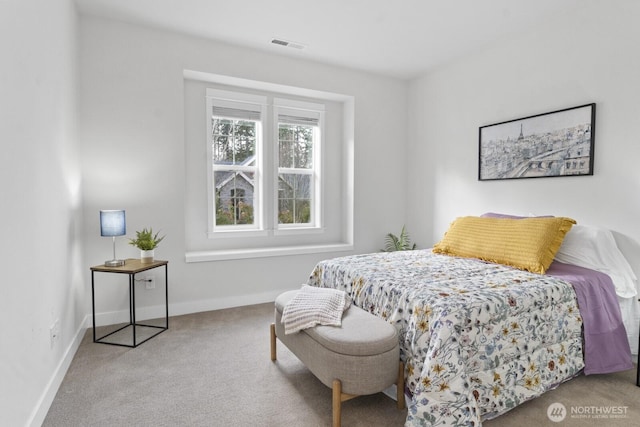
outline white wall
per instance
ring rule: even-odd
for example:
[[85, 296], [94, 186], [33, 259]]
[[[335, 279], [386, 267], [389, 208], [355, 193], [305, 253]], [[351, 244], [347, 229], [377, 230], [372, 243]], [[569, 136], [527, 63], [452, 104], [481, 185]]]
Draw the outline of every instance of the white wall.
[[[640, 59], [635, 53], [640, 31], [635, 21], [640, 14], [640, 5], [630, 0], [588, 3], [570, 16], [560, 16], [535, 29], [437, 69], [407, 85], [400, 81], [169, 33], [83, 16], [78, 34], [71, 0], [0, 1], [0, 83], [2, 87], [0, 132], [3, 154], [0, 158], [3, 208], [0, 212], [4, 245], [0, 246], [4, 278], [0, 303], [2, 355], [0, 397], [0, 425], [37, 425], [42, 420], [90, 313], [88, 267], [110, 258], [110, 241], [99, 237], [98, 210], [108, 208], [127, 209], [129, 236], [138, 228], [150, 225], [168, 234], [156, 256], [169, 260], [171, 315], [270, 300], [280, 289], [298, 287], [318, 260], [341, 253], [188, 264], [184, 263], [184, 179], [183, 68], [351, 95], [356, 98], [355, 252], [377, 251], [386, 232], [397, 231], [405, 221], [412, 236], [423, 248], [438, 240], [453, 217], [492, 210], [517, 213], [547, 213], [572, 216], [580, 222], [600, 225], [617, 230], [616, 238], [630, 251], [638, 250], [640, 205], [637, 132]], [[478, 126], [591, 102], [597, 102], [595, 176], [587, 177], [477, 182]], [[76, 42], [79, 46], [80, 86], [80, 139], [76, 135]], [[61, 323], [61, 339], [50, 349], [49, 328], [57, 318]], [[119, 238], [118, 256], [136, 257], [136, 251]], [[77, 141], [82, 141], [83, 184], [81, 189]], [[126, 297], [114, 292], [106, 302], [126, 302]], [[145, 303], [153, 305], [161, 300], [151, 290]], [[412, 128], [404, 132], [407, 116]], [[83, 201], [84, 227], [79, 212]]]
[[[2, 146], [0, 161], [1, 203], [0, 218], [2, 241], [0, 257], [3, 279], [0, 285], [0, 362], [0, 426], [40, 425], [53, 398], [84, 330], [85, 316], [88, 310], [87, 287], [80, 272], [84, 267], [81, 248], [81, 182], [76, 124], [76, 15], [72, 0], [10, 0], [0, 2], [0, 139]], [[60, 323], [60, 336], [54, 347], [50, 346], [50, 327], [57, 318]]]
[[[169, 287], [170, 315], [273, 300], [280, 291], [297, 287], [304, 283], [316, 262], [324, 258], [348, 254], [344, 252], [185, 264], [185, 148], [183, 69], [355, 96], [355, 242], [356, 252], [375, 251], [382, 247], [385, 233], [400, 229], [403, 223], [406, 190], [404, 169], [407, 101], [406, 82], [232, 46], [225, 44], [84, 15], [80, 20], [80, 132], [83, 145], [84, 201], [87, 264], [97, 265], [110, 257], [110, 240], [99, 238], [98, 213], [100, 209], [126, 209], [128, 237], [145, 225], [161, 230], [168, 235], [156, 251], [156, 258], [169, 260]], [[96, 311], [126, 310], [126, 294], [120, 292], [102, 297]], [[159, 290], [138, 293], [141, 305], [154, 305], [160, 301]], [[122, 239], [118, 239], [118, 257], [138, 257], [138, 253]]]
[[[409, 227], [418, 241], [431, 245], [440, 239], [451, 221], [457, 216], [476, 215], [491, 211], [519, 214], [549, 214], [573, 217], [580, 223], [602, 226], [614, 230], [616, 239], [640, 278], [640, 166], [640, 134], [637, 129], [640, 122], [640, 57], [638, 53], [640, 2], [629, 0], [617, 0], [608, 2], [588, 1], [571, 14], [558, 16], [534, 29], [437, 69], [411, 82], [409, 108], [411, 127], [407, 155], [410, 173], [407, 214]], [[594, 176], [489, 181], [478, 182], [478, 127], [485, 125], [584, 104], [597, 103]], [[637, 340], [637, 323], [629, 333]]]
[[[640, 3], [628, 0], [618, 0], [610, 2], [585, 2], [585, 6], [570, 15], [559, 16], [533, 30], [446, 65], [410, 83], [410, 121], [412, 125], [407, 154], [410, 170], [408, 209], [411, 227], [419, 238], [431, 244], [438, 240], [456, 216], [492, 211], [564, 215], [571, 216], [580, 222], [609, 227], [636, 240], [640, 239], [640, 170], [637, 160], [640, 156], [638, 121], [640, 114], [640, 56], [636, 54], [640, 28], [634, 23], [640, 15]], [[478, 128], [484, 125], [583, 104], [597, 102], [594, 176], [491, 181], [478, 182]]]

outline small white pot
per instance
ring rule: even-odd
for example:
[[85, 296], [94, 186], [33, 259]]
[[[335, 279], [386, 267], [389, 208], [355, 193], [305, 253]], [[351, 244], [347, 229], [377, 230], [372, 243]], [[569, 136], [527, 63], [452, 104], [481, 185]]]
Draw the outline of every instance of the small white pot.
[[141, 250], [141, 263], [145, 264], [152, 263], [154, 260], [154, 250]]

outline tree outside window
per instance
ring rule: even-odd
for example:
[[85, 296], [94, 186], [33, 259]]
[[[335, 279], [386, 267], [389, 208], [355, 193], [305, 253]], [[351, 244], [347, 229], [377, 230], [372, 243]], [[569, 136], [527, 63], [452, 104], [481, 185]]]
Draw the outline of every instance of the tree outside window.
[[256, 122], [214, 117], [212, 129], [212, 146], [213, 162], [216, 168], [214, 175], [214, 180], [216, 191], [216, 210], [215, 225], [231, 225], [254, 224], [254, 176], [256, 144]]
[[211, 238], [218, 232], [226, 233], [233, 232], [239, 236], [277, 233], [298, 233], [321, 226], [320, 156], [321, 128], [324, 115], [324, 105], [303, 101], [213, 89], [207, 89], [207, 106], [209, 113], [208, 130], [210, 178], [209, 185], [209, 221]]
[[278, 223], [283, 224], [309, 224], [312, 220], [312, 186], [314, 158], [314, 126], [308, 126], [295, 124], [279, 123], [279, 163], [278, 186]]

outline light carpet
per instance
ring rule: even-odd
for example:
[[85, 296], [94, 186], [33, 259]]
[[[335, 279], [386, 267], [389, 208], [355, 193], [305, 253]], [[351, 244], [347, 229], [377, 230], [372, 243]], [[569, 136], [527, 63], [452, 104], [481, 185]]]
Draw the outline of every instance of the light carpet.
[[[269, 326], [273, 319], [273, 304], [270, 303], [173, 317], [169, 318], [169, 329], [136, 348], [127, 348], [93, 343], [91, 328], [86, 334], [58, 391], [43, 425], [53, 427], [100, 426], [331, 426], [331, 390], [321, 383], [278, 341], [278, 362], [270, 361], [269, 342]], [[486, 427], [527, 426], [578, 426], [619, 427], [640, 425], [640, 388], [635, 386], [635, 370], [615, 374], [579, 377], [493, 420], [482, 423]], [[403, 426], [407, 410], [398, 410], [392, 399], [380, 393], [369, 396], [363, 396], [343, 403], [342, 426]], [[565, 419], [560, 422], [552, 422], [547, 413], [549, 406], [559, 403], [565, 406]], [[614, 419], [612, 411], [620, 412]]]

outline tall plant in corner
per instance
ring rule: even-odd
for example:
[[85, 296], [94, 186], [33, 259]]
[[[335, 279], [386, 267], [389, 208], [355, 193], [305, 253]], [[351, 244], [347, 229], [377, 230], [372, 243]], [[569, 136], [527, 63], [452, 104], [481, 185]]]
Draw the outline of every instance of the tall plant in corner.
[[418, 247], [414, 242], [412, 245], [409, 235], [404, 226], [403, 226], [399, 237], [391, 233], [387, 233], [385, 240], [385, 248], [381, 251], [386, 252], [401, 251], [410, 250], [414, 250]]

